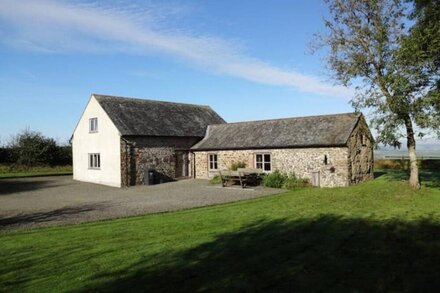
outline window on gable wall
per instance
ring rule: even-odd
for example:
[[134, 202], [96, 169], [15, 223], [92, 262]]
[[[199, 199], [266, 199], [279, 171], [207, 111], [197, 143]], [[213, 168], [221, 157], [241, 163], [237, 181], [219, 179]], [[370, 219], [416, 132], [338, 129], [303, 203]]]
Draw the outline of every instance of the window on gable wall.
[[366, 146], [367, 142], [367, 136], [364, 134], [361, 135], [361, 140], [362, 146]]
[[98, 153], [90, 153], [89, 156], [89, 169], [100, 169], [100, 154]]
[[89, 132], [93, 133], [94, 132], [98, 132], [98, 118], [90, 118], [89, 121]]
[[272, 171], [271, 154], [256, 154], [255, 160], [257, 169], [263, 169], [263, 171], [268, 172]]
[[218, 170], [218, 155], [216, 154], [209, 154], [209, 170]]

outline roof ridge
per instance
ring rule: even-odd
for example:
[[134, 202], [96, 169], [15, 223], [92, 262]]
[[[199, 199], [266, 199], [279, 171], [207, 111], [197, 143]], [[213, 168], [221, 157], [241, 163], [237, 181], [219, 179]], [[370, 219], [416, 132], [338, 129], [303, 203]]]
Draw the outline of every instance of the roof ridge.
[[345, 115], [356, 114], [359, 118], [362, 113], [360, 112], [345, 112], [347, 113], [329, 114], [315, 115], [307, 116], [289, 117], [285, 118], [267, 119], [256, 120], [242, 121], [234, 122], [223, 124], [212, 124], [208, 126], [212, 126], [223, 125], [244, 124], [247, 124], [261, 122], [284, 121], [282, 120], [293, 120], [311, 118], [324, 117], [328, 117], [341, 116]]
[[119, 96], [103, 94], [92, 93], [91, 95], [95, 97], [96, 98], [115, 98], [129, 100], [139, 101], [144, 102], [144, 101], [148, 102], [163, 103], [179, 105], [191, 106], [198, 107], [204, 107], [212, 109], [209, 105], [196, 104], [192, 103], [172, 102], [170, 101], [156, 100], [149, 98], [141, 98], [133, 97]]

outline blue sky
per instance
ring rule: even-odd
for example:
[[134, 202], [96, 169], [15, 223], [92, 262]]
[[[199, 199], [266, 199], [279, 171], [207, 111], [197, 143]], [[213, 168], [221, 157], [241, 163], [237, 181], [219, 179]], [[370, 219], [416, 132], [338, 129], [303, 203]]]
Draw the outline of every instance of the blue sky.
[[235, 121], [347, 112], [352, 111], [348, 103], [353, 90], [333, 85], [325, 70], [321, 55], [310, 55], [307, 44], [313, 39], [313, 33], [323, 30], [322, 17], [327, 9], [321, 0], [294, 1], [290, 0], [220, 0], [106, 1], [0, 0], [0, 141], [5, 141], [12, 134], [27, 127], [66, 142], [70, 136], [92, 92], [182, 102], [208, 104], [229, 122]]

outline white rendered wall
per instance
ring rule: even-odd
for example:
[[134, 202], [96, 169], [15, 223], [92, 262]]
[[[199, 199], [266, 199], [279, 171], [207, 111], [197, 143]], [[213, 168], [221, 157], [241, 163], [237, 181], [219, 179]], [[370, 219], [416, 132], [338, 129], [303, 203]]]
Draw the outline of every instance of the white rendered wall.
[[[120, 135], [118, 130], [100, 105], [93, 96], [92, 96], [75, 130], [72, 141], [73, 163], [73, 178], [76, 180], [102, 184], [117, 187], [121, 187]], [[89, 153], [100, 153], [101, 165], [99, 170], [93, 169], [89, 169], [88, 156]], [[98, 118], [98, 132], [94, 133], [89, 133], [89, 118]]]

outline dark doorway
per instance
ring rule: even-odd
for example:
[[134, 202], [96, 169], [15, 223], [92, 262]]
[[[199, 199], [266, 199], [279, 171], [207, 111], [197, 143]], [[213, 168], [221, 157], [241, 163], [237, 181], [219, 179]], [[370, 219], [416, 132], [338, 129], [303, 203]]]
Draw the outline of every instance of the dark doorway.
[[176, 178], [188, 177], [189, 175], [188, 169], [189, 163], [189, 156], [188, 151], [176, 151]]

